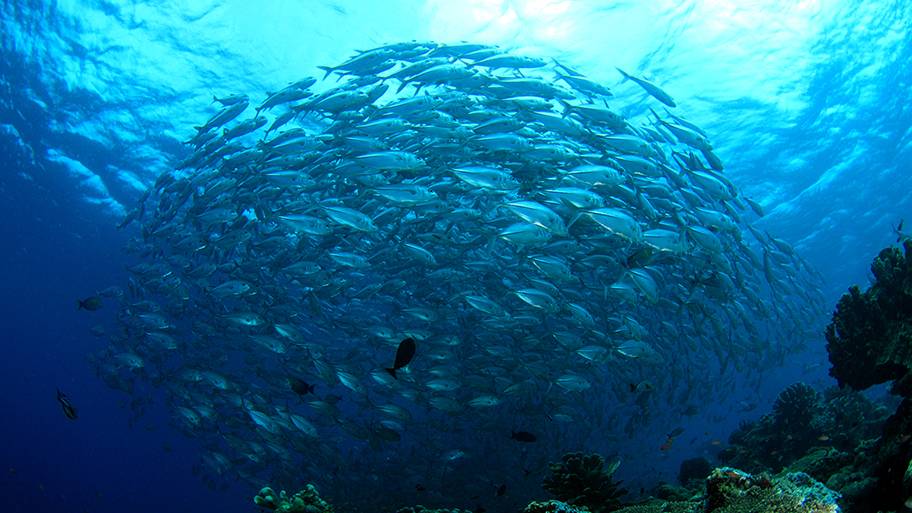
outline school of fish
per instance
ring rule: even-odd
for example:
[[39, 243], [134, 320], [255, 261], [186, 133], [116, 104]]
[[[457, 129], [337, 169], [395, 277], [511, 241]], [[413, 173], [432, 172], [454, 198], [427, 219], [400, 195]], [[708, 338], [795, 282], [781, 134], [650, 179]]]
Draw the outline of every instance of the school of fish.
[[490, 501], [542, 494], [539, 484], [548, 464], [570, 449], [623, 453], [623, 443], [652, 422], [674, 422], [725, 396], [735, 379], [756, 380], [803, 345], [822, 310], [817, 278], [791, 246], [752, 225], [764, 212], [730, 182], [704, 131], [671, 111], [673, 98], [653, 82], [622, 72], [620, 85], [644, 96], [636, 105], [615, 105], [609, 88], [556, 61], [514, 54], [496, 46], [407, 42], [363, 51], [317, 78], [303, 78], [257, 102], [244, 93], [214, 99], [218, 111], [190, 135], [187, 153], [171, 172], [163, 173], [121, 225], [141, 224], [141, 234], [129, 244], [137, 259], [107, 348], [93, 357], [101, 378], [129, 394], [137, 416], [154, 400], [165, 400], [175, 425], [201, 442], [200, 474], [214, 486], [240, 479], [256, 487], [267, 483], [292, 489], [312, 481], [345, 511], [416, 504], [474, 507], [451, 500], [458, 495], [496, 510]]

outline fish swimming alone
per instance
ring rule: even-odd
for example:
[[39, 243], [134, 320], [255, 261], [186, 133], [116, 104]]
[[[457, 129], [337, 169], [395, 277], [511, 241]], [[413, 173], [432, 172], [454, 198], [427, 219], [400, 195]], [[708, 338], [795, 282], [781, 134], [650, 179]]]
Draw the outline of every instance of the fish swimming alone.
[[396, 371], [404, 367], [409, 364], [415, 354], [416, 348], [415, 340], [410, 337], [401, 341], [398, 347], [393, 367], [384, 369], [397, 380]]
[[639, 85], [651, 96], [652, 96], [664, 104], [670, 107], [676, 107], [676, 104], [669, 94], [654, 84], [644, 79], [630, 75], [619, 68], [615, 68], [621, 73], [625, 79], [633, 81]]
[[100, 297], [95, 295], [87, 297], [86, 299], [77, 299], [77, 309], [80, 310], [95, 311], [99, 310], [102, 306], [102, 301]]
[[309, 384], [301, 379], [295, 378], [289, 378], [288, 380], [290, 388], [297, 394], [300, 396], [303, 396], [309, 394], [313, 394], [315, 391], [315, 384]]
[[67, 396], [57, 389], [57, 399], [60, 404], [65, 415], [68, 419], [73, 420], [77, 420], [77, 411], [75, 407], [71, 404]]

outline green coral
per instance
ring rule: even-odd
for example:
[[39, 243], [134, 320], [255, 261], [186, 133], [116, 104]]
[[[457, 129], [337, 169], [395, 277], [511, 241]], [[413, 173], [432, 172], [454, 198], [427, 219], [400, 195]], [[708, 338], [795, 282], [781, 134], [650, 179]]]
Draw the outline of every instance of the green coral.
[[534, 501], [530, 503], [524, 508], [523, 513], [589, 513], [589, 510], [583, 507], [573, 506], [561, 501], [553, 500], [549, 500], [547, 501]]
[[271, 487], [263, 487], [254, 498], [254, 503], [261, 508], [272, 510], [281, 513], [333, 513], [333, 507], [319, 496], [317, 489], [314, 485], [308, 484], [304, 489], [289, 497], [284, 490], [277, 494]]
[[573, 506], [581, 506], [594, 513], [604, 513], [617, 508], [620, 504], [619, 498], [627, 493], [624, 489], [619, 488], [620, 483], [613, 480], [613, 475], [618, 465], [613, 465], [606, 470], [604, 458], [597, 454], [585, 454], [577, 452], [565, 454], [560, 462], [549, 464], [552, 475], [544, 480], [543, 487], [559, 499]]
[[855, 285], [839, 301], [831, 322], [826, 329], [827, 348], [832, 366], [829, 373], [839, 382], [840, 386], [847, 385], [856, 390], [862, 390], [879, 383], [894, 381], [893, 392], [906, 397], [912, 396], [912, 377], [909, 372], [912, 367], [912, 240], [903, 242], [903, 250], [893, 247], [882, 250], [870, 268], [876, 280], [864, 293]]

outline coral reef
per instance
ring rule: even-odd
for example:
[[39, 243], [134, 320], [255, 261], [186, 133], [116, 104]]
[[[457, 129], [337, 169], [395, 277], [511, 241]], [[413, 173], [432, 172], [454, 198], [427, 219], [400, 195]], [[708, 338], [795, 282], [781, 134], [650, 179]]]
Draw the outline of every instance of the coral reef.
[[396, 513], [471, 513], [470, 511], [458, 509], [459, 508], [445, 509], [440, 508], [438, 509], [433, 509], [420, 505], [405, 507], [398, 509]]
[[[879, 465], [878, 458], [886, 458], [878, 450], [880, 438], [889, 414], [886, 408], [872, 402], [859, 393], [851, 390], [832, 388], [819, 395], [804, 385], [792, 385], [779, 396], [771, 413], [752, 423], [744, 423], [730, 437], [730, 446], [720, 452], [719, 457], [726, 464], [752, 472], [778, 472], [783, 470], [804, 472], [843, 495], [842, 504], [852, 511], [878, 511], [861, 509], [865, 504], [881, 500], [870, 495], [877, 492], [876, 479], [872, 477]], [[801, 419], [798, 413], [802, 410], [810, 413]], [[893, 466], [901, 465], [894, 460]]]
[[912, 370], [912, 240], [904, 240], [902, 249], [893, 247], [882, 250], [870, 267], [875, 280], [864, 293], [855, 285], [842, 297], [825, 332], [831, 368], [830, 373], [842, 387], [847, 386], [855, 390], [863, 390], [877, 384], [893, 381], [891, 391], [903, 398], [895, 412], [884, 424], [881, 438], [846, 471], [834, 476], [831, 481], [846, 485], [843, 491], [853, 503], [853, 511], [901, 510], [912, 495], [912, 478], [905, 478], [912, 459]]
[[831, 322], [826, 329], [827, 349], [832, 367], [829, 372], [841, 386], [847, 385], [856, 390], [862, 390], [879, 383], [894, 381], [893, 392], [904, 397], [912, 396], [912, 378], [909, 371], [912, 366], [912, 253], [912, 240], [903, 242], [903, 251], [893, 247], [882, 250], [870, 268], [876, 281], [863, 293], [854, 285], [839, 301]]
[[763, 417], [756, 423], [743, 424], [730, 437], [730, 447], [720, 453], [720, 459], [725, 463], [754, 472], [766, 470], [778, 472], [790, 462], [800, 457], [823, 436], [823, 422], [821, 415], [823, 409], [820, 403], [819, 394], [806, 384], [797, 383], [790, 386], [780, 393], [775, 402], [772, 413]]
[[277, 494], [269, 487], [263, 487], [254, 498], [254, 503], [261, 508], [272, 510], [281, 513], [333, 513], [333, 507], [319, 496], [316, 487], [309, 483], [304, 489], [289, 497], [284, 490]]
[[800, 472], [788, 473], [776, 479], [771, 479], [762, 474], [757, 476], [728, 467], [714, 469], [707, 480], [705, 511], [716, 513], [755, 512], [784, 512], [835, 513], [840, 511], [837, 501], [841, 495], [829, 489], [806, 474]]
[[611, 511], [620, 505], [619, 498], [627, 493], [624, 489], [618, 488], [620, 483], [613, 480], [613, 474], [617, 468], [617, 464], [610, 465], [606, 470], [603, 457], [596, 454], [568, 453], [563, 456], [561, 462], [549, 464], [552, 475], [546, 478], [542, 486], [560, 500], [574, 506], [581, 506], [594, 513], [601, 513]]
[[840, 511], [837, 501], [839, 494], [829, 489], [806, 474], [799, 472], [788, 473], [772, 478], [762, 474], [754, 475], [729, 467], [715, 468], [705, 480], [705, 491], [703, 496], [682, 500], [668, 500], [652, 499], [616, 510], [614, 513], [836, 513]]
[[547, 501], [534, 501], [530, 503], [524, 508], [523, 513], [589, 513], [588, 509], [581, 507], [573, 506], [561, 501], [553, 500], [549, 500]]

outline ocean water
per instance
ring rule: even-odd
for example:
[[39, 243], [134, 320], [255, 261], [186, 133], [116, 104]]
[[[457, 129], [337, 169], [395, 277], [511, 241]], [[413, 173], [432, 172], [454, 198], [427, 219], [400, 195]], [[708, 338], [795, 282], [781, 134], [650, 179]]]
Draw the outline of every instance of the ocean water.
[[[124, 393], [101, 380], [88, 356], [103, 354], [124, 315], [124, 303], [108, 299], [98, 312], [77, 311], [75, 301], [114, 286], [128, 292], [136, 265], [150, 260], [148, 253], [125, 251], [140, 234], [139, 223], [116, 228], [149, 187], [190, 153], [184, 143], [217, 109], [211, 97], [246, 92], [256, 105], [271, 92], [305, 76], [323, 77], [318, 65], [338, 65], [358, 51], [402, 41], [477, 42], [558, 61], [613, 89], [613, 103], [631, 110], [662, 107], [635, 85], [623, 82], [615, 67], [650, 78], [676, 99], [676, 112], [704, 129], [725, 166], [725, 176], [767, 212], [749, 223], [790, 244], [821, 276], [819, 288], [827, 312], [849, 284], [867, 283], [872, 256], [897, 238], [892, 228], [910, 213], [912, 6], [905, 2], [735, 2], [413, 1], [365, 2], [215, 2], [9, 1], [1, 6], [2, 52], [0, 59], [0, 191], [4, 336], [0, 494], [2, 511], [253, 511], [251, 499], [259, 486], [272, 482], [289, 490], [313, 480], [327, 496], [344, 505], [347, 480], [370, 490], [391, 490], [378, 504], [435, 503], [494, 511], [515, 510], [531, 498], [543, 498], [540, 468], [527, 480], [517, 466], [551, 459], [568, 450], [595, 450], [623, 460], [618, 475], [632, 492], [662, 480], [674, 481], [680, 461], [700, 454], [710, 458], [740, 420], [758, 418], [784, 386], [801, 379], [821, 389], [830, 385], [822, 332], [827, 315], [815, 317], [805, 341], [759, 375], [700, 381], [712, 389], [696, 415], [685, 415], [671, 407], [685, 383], [651, 403], [650, 418], [629, 432], [609, 433], [608, 420], [626, 423], [633, 407], [605, 398], [603, 417], [577, 417], [569, 428], [516, 421], [523, 415], [510, 410], [470, 426], [475, 432], [449, 432], [430, 416], [413, 415], [400, 445], [383, 444], [376, 450], [321, 421], [321, 441], [287, 448], [297, 458], [328, 451], [339, 455], [333, 467], [314, 468], [334, 458], [314, 455], [315, 465], [278, 462], [236, 463], [245, 473], [215, 472], [202, 462], [228, 425], [188, 428], [175, 419], [173, 393], [151, 374], [136, 380], [143, 393]], [[449, 468], [461, 478], [435, 476], [426, 482], [452, 484], [428, 497], [404, 493], [416, 485], [416, 448], [464, 450], [468, 463], [487, 450], [504, 460], [479, 483], [469, 483], [472, 467]], [[520, 446], [509, 439], [510, 431], [528, 426], [541, 435], [538, 443]], [[370, 419], [361, 402], [343, 397], [342, 418]], [[54, 397], [58, 388], [78, 407], [79, 419], [68, 421]], [[364, 454], [380, 454], [383, 472], [355, 463]], [[252, 366], [232, 378], [237, 386], [258, 383]], [[670, 450], [659, 450], [669, 430], [686, 429]], [[591, 400], [591, 396], [560, 395], [558, 406]], [[346, 393], [342, 386], [321, 385], [320, 395]], [[510, 484], [506, 497], [493, 497], [500, 483]], [[413, 432], [427, 437], [424, 442], [408, 441]], [[676, 354], [684, 362], [701, 356]], [[256, 391], [275, 389], [259, 383]]]

